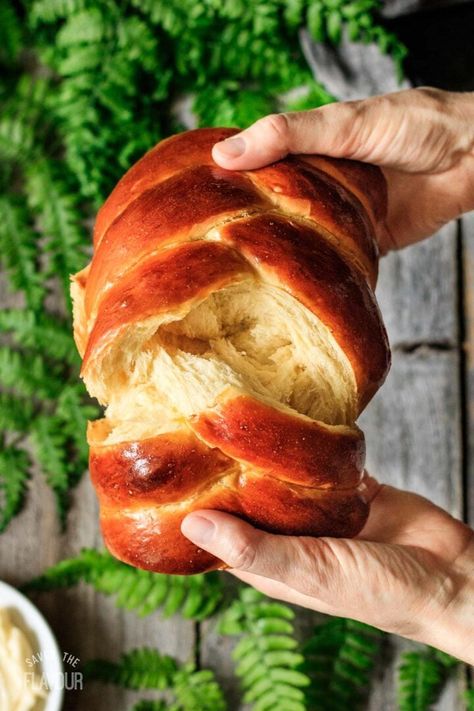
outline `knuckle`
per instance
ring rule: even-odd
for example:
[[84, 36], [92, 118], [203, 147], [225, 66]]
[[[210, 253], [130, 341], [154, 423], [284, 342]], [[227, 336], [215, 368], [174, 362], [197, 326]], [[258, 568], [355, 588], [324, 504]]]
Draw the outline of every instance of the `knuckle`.
[[278, 114], [271, 114], [262, 119], [265, 130], [271, 133], [273, 139], [275, 139], [278, 144], [284, 148], [287, 148], [290, 136], [290, 126], [288, 116], [282, 112]]
[[256, 557], [256, 548], [253, 542], [249, 538], [243, 537], [234, 541], [226, 562], [231, 565], [231, 567], [243, 570], [248, 570], [253, 567]]
[[444, 105], [447, 96], [447, 93], [434, 87], [425, 86], [427, 87], [420, 87], [416, 89], [411, 89], [410, 92], [412, 94], [413, 98], [418, 97], [437, 104], [438, 105]]

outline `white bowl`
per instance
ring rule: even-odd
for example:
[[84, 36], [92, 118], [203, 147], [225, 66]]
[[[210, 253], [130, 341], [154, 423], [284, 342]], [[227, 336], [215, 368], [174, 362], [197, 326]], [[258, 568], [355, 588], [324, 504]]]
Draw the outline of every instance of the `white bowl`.
[[62, 656], [59, 648], [51, 629], [43, 616], [30, 600], [12, 586], [0, 581], [0, 608], [6, 608], [11, 615], [12, 622], [24, 632], [31, 644], [33, 654], [42, 653], [42, 660], [37, 669], [40, 674], [44, 674], [47, 680], [49, 691], [46, 697], [35, 705], [34, 711], [60, 711], [63, 703], [63, 690], [62, 677], [63, 673]]

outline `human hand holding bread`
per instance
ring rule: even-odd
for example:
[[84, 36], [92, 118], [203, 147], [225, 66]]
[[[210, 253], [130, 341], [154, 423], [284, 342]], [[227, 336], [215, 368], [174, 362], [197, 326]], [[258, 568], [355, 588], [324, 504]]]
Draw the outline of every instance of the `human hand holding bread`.
[[[106, 418], [90, 425], [91, 473], [101, 504], [101, 520], [106, 543], [117, 556], [141, 567], [168, 572], [198, 572], [224, 562], [233, 573], [271, 595], [326, 612], [352, 617], [435, 645], [469, 661], [474, 661], [472, 611], [473, 531], [422, 498], [384, 486], [363, 475], [363, 437], [353, 423], [382, 381], [388, 366], [386, 339], [372, 292], [376, 280], [377, 238], [382, 252], [427, 236], [442, 224], [473, 206], [473, 97], [422, 90], [261, 120], [229, 142], [215, 146], [212, 156], [226, 171], [216, 168], [211, 157], [212, 142], [229, 136], [229, 131], [193, 132], [162, 142], [123, 178], [97, 217], [93, 264], [74, 277], [75, 337], [84, 359], [83, 375], [90, 392], [108, 406]], [[316, 153], [382, 164], [388, 187], [388, 213], [382, 177], [370, 166], [318, 157]], [[264, 167], [289, 153], [308, 154]], [[229, 146], [246, 149], [229, 158]]]

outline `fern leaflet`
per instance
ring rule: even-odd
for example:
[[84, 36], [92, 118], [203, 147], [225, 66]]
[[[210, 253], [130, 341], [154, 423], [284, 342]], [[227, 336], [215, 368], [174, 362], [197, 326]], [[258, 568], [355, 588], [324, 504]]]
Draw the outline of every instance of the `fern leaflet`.
[[240, 680], [245, 693], [243, 699], [245, 703], [251, 703], [254, 711], [306, 711], [304, 689], [310, 682], [307, 675], [299, 670], [304, 658], [297, 650], [298, 644], [294, 636], [293, 620], [294, 614], [290, 608], [280, 603], [268, 601], [262, 594], [251, 588], [242, 588], [239, 599], [233, 602], [223, 615], [219, 627], [221, 633], [243, 635], [233, 651], [233, 658], [237, 662], [236, 673]]
[[33, 406], [30, 398], [22, 398], [11, 393], [5, 392], [0, 392], [0, 431], [6, 432], [6, 431], [19, 433], [22, 432], [27, 432], [31, 423], [33, 415]]
[[55, 368], [45, 361], [39, 353], [23, 352], [12, 349], [4, 345], [0, 350], [0, 383], [3, 387], [13, 389], [21, 395], [36, 398], [53, 399], [58, 396], [62, 389], [63, 383], [61, 369], [57, 364]]
[[225, 702], [223, 693], [216, 681], [212, 671], [208, 669], [195, 670], [194, 665], [188, 664], [178, 669], [173, 676], [173, 692], [176, 698], [176, 708], [182, 711], [194, 711], [198, 709], [201, 711], [224, 711], [227, 707]]
[[[166, 655], [162, 655], [158, 650], [147, 648], [139, 648], [122, 655], [117, 664], [106, 660], [93, 660], [85, 664], [84, 672], [87, 679], [115, 684], [128, 689], [146, 689], [171, 690], [177, 700], [170, 706], [170, 711], [225, 711], [227, 707], [224, 698], [223, 693], [210, 670], [196, 670], [193, 664], [187, 664], [180, 667], [174, 659]], [[141, 702], [141, 708], [150, 708], [146, 704], [151, 702]]]
[[0, 196], [0, 245], [1, 263], [5, 270], [12, 290], [19, 290], [23, 291], [28, 306], [32, 309], [39, 309], [44, 298], [45, 290], [37, 261], [38, 257], [38, 236], [32, 226], [26, 205], [22, 198]]
[[307, 673], [311, 680], [311, 684], [307, 691], [308, 704], [324, 711], [345, 711], [349, 705], [359, 703], [367, 695], [370, 682], [370, 677], [379, 649], [379, 643], [382, 633], [375, 629], [357, 621], [340, 618], [331, 618], [315, 628], [312, 636], [302, 648], [305, 659], [302, 669]]
[[448, 655], [428, 647], [418, 651], [410, 651], [402, 654], [401, 662], [398, 672], [398, 702], [400, 711], [427, 711], [436, 700], [449, 671], [458, 662]]
[[57, 417], [41, 414], [36, 418], [31, 427], [30, 438], [35, 456], [41, 467], [47, 482], [54, 492], [56, 502], [56, 506], [62, 527], [64, 527], [69, 503], [70, 473], [72, 465], [70, 459], [68, 448], [68, 442], [65, 434], [61, 428], [61, 421]]
[[10, 63], [14, 61], [17, 57], [21, 48], [23, 39], [23, 34], [19, 18], [12, 3], [7, 0], [0, 0], [0, 58]]
[[146, 648], [139, 648], [122, 655], [118, 663], [102, 660], [93, 660], [86, 663], [84, 667], [84, 672], [86, 679], [110, 683], [129, 689], [155, 689], [164, 690], [172, 686], [173, 676], [177, 669], [177, 665], [174, 659], [167, 655], [161, 655], [157, 650]]
[[9, 333], [16, 344], [25, 347], [38, 350], [50, 358], [60, 361], [66, 361], [68, 365], [78, 367], [79, 361], [78, 354], [71, 336], [70, 325], [62, 319], [51, 316], [45, 312], [37, 313], [32, 310], [11, 309], [0, 312], [0, 332]]
[[63, 167], [58, 163], [48, 159], [41, 159], [29, 164], [25, 171], [29, 204], [38, 217], [42, 231], [48, 241], [48, 252], [50, 260], [50, 273], [57, 275], [61, 280], [66, 300], [68, 304], [70, 274], [77, 272], [83, 267], [86, 260], [85, 246], [88, 242], [88, 238], [82, 226], [82, 217], [72, 190], [67, 181], [68, 177]]
[[179, 612], [187, 619], [201, 620], [213, 614], [222, 600], [223, 592], [218, 574], [197, 575], [188, 577], [156, 574], [151, 572], [134, 568], [115, 559], [109, 553], [90, 549], [83, 549], [77, 557], [64, 560], [49, 569], [39, 577], [29, 582], [25, 587], [25, 591], [42, 591], [71, 586], [83, 581], [93, 586], [97, 591], [109, 595], [116, 595], [116, 604], [120, 607], [134, 611], [141, 616], [148, 615], [161, 607], [165, 617]]
[[30, 462], [26, 452], [13, 446], [6, 446], [0, 453], [0, 490], [3, 499], [0, 511], [0, 533], [4, 531], [11, 519], [18, 513], [22, 506], [24, 498], [26, 486], [29, 478], [29, 468]]

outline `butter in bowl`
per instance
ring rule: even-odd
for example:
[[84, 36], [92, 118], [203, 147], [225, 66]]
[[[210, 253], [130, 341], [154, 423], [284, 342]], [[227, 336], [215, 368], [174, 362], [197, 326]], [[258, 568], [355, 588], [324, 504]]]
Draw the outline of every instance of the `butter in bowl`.
[[63, 698], [63, 673], [61, 653], [51, 630], [45, 619], [39, 611], [26, 597], [13, 587], [0, 581], [0, 710], [5, 711], [61, 711]]

